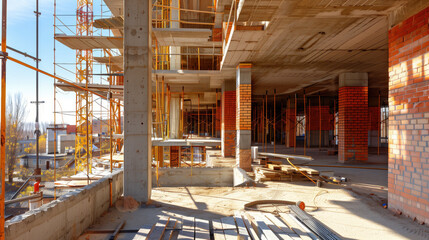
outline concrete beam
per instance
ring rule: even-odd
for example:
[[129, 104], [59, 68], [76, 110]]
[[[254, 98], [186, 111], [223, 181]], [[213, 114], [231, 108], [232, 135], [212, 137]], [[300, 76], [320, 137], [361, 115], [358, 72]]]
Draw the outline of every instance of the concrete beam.
[[140, 202], [146, 202], [150, 200], [151, 192], [151, 128], [152, 124], [151, 119], [152, 106], [151, 91], [151, 74], [152, 70], [151, 43], [151, 1], [129, 0], [124, 0], [124, 109], [124, 143], [125, 147], [124, 158], [124, 196], [130, 196]]

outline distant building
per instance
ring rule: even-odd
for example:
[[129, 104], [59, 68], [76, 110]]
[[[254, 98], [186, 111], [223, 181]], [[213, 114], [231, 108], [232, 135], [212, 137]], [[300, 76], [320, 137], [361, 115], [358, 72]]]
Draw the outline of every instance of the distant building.
[[31, 146], [36, 144], [36, 139], [30, 138], [27, 135], [27, 138], [23, 140], [18, 141], [19, 147], [19, 153], [23, 154], [24, 152], [25, 154], [25, 149], [31, 147]]
[[[36, 154], [27, 154], [19, 156], [19, 161], [20, 167], [27, 168], [36, 168], [37, 165], [36, 160]], [[40, 154], [39, 157], [39, 167], [43, 170], [54, 168], [54, 155], [52, 154]], [[74, 155], [60, 154], [55, 155], [55, 159], [57, 162], [57, 168], [61, 167], [73, 158], [74, 158]]]
[[55, 145], [55, 129], [56, 131], [56, 145], [57, 147], [56, 152], [59, 153], [65, 153], [67, 148], [68, 149], [76, 147], [75, 146], [75, 141], [76, 125], [60, 124], [56, 124], [54, 127], [54, 124], [50, 124], [47, 129], [46, 150], [46, 154], [50, 154], [54, 153]]

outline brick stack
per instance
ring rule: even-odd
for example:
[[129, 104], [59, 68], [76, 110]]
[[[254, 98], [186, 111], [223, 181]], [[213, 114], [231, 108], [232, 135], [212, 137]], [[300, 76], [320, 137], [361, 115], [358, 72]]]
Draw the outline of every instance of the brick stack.
[[429, 28], [428, 24], [429, 14], [429, 7], [389, 30], [389, 157], [388, 192], [389, 208], [395, 211], [397, 210], [412, 218], [416, 218], [420, 222], [429, 223]]
[[339, 88], [339, 149], [338, 153], [340, 162], [353, 161], [368, 161], [368, 86], [344, 86]]
[[236, 90], [229, 91], [225, 90], [222, 93], [222, 122], [221, 126], [222, 134], [222, 157], [235, 157], [236, 133]]

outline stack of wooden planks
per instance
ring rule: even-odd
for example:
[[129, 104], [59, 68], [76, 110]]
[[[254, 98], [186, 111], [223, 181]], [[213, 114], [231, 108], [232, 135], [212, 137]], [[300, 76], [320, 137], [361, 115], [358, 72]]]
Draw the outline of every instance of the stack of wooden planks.
[[312, 230], [300, 221], [295, 213], [280, 213], [278, 217], [270, 213], [266, 213], [253, 211], [236, 211], [232, 217], [224, 217], [219, 219], [207, 220], [186, 216], [179, 217], [175, 216], [170, 217], [166, 216], [161, 216], [158, 221], [152, 226], [142, 226], [135, 235], [133, 239], [137, 240], [144, 239], [152, 239], [156, 240], [165, 239], [196, 239], [201, 240], [205, 239], [224, 240], [278, 240], [286, 239], [291, 240], [302, 240], [321, 239]]
[[265, 165], [267, 166], [257, 167], [254, 169], [255, 177], [255, 181], [289, 181], [310, 180], [299, 172], [302, 172], [311, 178], [317, 180], [319, 175], [319, 171], [308, 167], [298, 167], [299, 171], [294, 167], [290, 165], [281, 164], [281, 162], [269, 162]]

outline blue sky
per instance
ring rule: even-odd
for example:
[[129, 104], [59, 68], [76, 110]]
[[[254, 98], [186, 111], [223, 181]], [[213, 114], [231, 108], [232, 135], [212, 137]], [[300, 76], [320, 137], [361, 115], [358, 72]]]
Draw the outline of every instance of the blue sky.
[[[36, 17], [34, 13], [36, 4], [36, 0], [8, 0], [7, 45], [33, 56], [36, 56]], [[54, 0], [39, 0], [39, 10], [41, 13], [39, 20], [39, 57], [41, 61], [38, 68], [54, 74], [54, 55], [53, 51], [54, 45], [54, 29], [53, 25], [54, 21]], [[28, 69], [8, 60], [7, 65], [7, 94], [12, 95], [19, 92], [23, 94], [27, 103], [27, 122], [34, 122], [35, 118], [35, 105], [28, 102], [35, 100], [36, 73], [32, 70]], [[39, 113], [41, 122], [53, 123], [54, 95], [53, 79], [42, 74], [39, 74], [39, 100], [46, 102], [40, 105]], [[57, 114], [57, 123], [75, 123], [75, 92], [63, 92], [57, 89], [57, 112], [61, 107], [64, 114]], [[75, 66], [71, 63], [75, 63], [75, 51], [69, 49], [60, 43], [56, 41], [56, 63], [70, 63], [62, 66], [74, 72]], [[57, 0], [57, 14], [68, 15], [75, 15], [76, 7], [76, 0]], [[56, 67], [58, 75], [74, 82], [75, 78], [74, 74], [68, 72], [58, 67]], [[9, 55], [34, 66], [36, 61], [24, 57], [14, 52], [9, 51]], [[75, 16], [61, 16], [60, 19], [67, 25], [75, 25]], [[94, 11], [97, 16], [94, 18], [100, 18], [101, 7], [100, 0], [94, 2]], [[106, 12], [107, 8], [103, 5], [104, 17], [111, 14]], [[94, 82], [100, 83], [100, 78], [94, 78]], [[94, 110], [99, 110], [101, 107], [94, 105]], [[69, 35], [72, 35], [70, 31], [63, 30]], [[75, 26], [70, 26], [71, 30], [75, 31]], [[100, 66], [93, 66], [100, 71]]]

